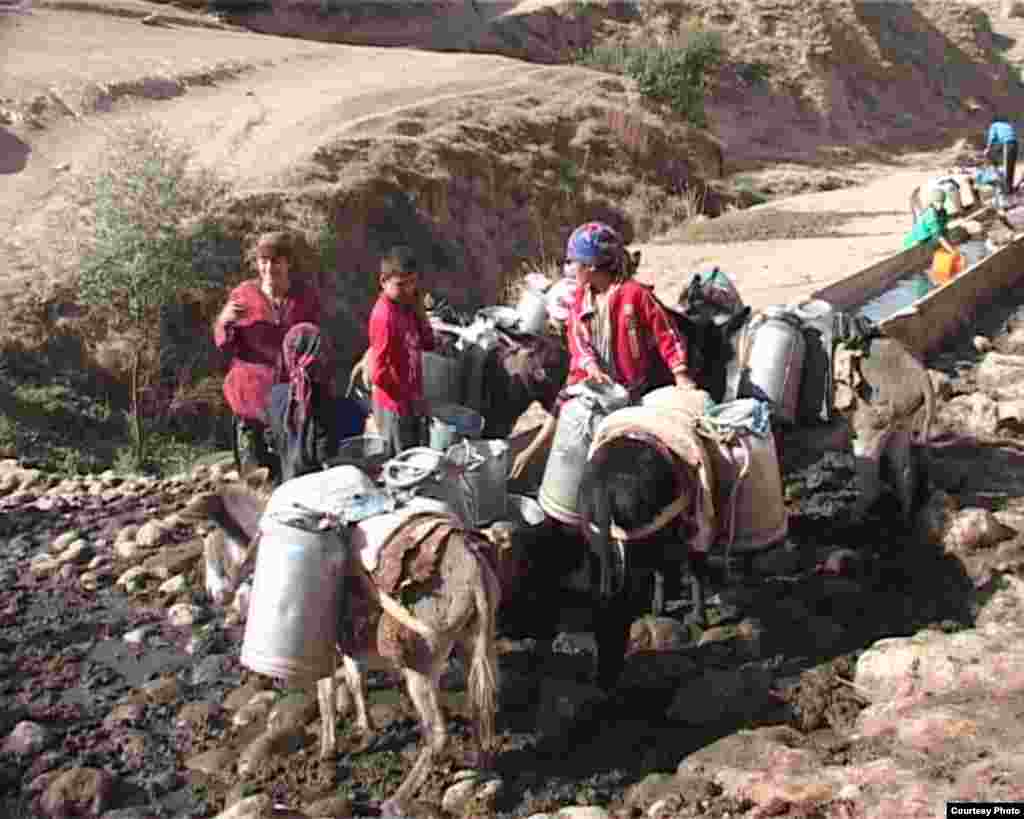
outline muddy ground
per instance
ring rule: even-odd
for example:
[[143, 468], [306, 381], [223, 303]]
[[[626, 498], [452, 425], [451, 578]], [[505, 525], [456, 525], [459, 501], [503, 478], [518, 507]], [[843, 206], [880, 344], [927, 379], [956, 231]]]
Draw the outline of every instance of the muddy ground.
[[[243, 781], [232, 772], [238, 750], [257, 733], [255, 723], [238, 728], [239, 703], [275, 682], [251, 674], [238, 663], [243, 628], [205, 601], [195, 531], [171, 516], [201, 487], [187, 480], [66, 482], [60, 500], [47, 503], [41, 492], [64, 477], [39, 475], [35, 486], [0, 499], [0, 741], [25, 720], [41, 726], [42, 734], [26, 752], [4, 743], [0, 758], [0, 817], [46, 816], [40, 802], [58, 771], [79, 767], [110, 773], [91, 808], [108, 819], [212, 817], [243, 796], [263, 792], [294, 810], [331, 796], [345, 798], [321, 815], [371, 815], [408, 770], [418, 735], [410, 703], [386, 674], [371, 674], [371, 703], [381, 733], [367, 749], [341, 717], [341, 754], [336, 762], [320, 763], [311, 737], [291, 752], [274, 755]], [[881, 638], [930, 627], [951, 633], [971, 626], [971, 579], [961, 561], [899, 526], [895, 508], [884, 498], [866, 519], [853, 520], [852, 462], [836, 454], [787, 480], [791, 532], [785, 543], [756, 559], [754, 576], [715, 582], [711, 627], [670, 653], [635, 653], [614, 698], [586, 701], [591, 669], [586, 616], [569, 610], [553, 656], [540, 668], [529, 640], [505, 641], [500, 662], [504, 673], [497, 772], [504, 784], [491, 808], [470, 808], [468, 813], [520, 818], [570, 805], [602, 805], [616, 816], [639, 816], [647, 802], [638, 783], [657, 772], [673, 772], [686, 756], [719, 738], [753, 726], [789, 724], [837, 765], [870, 760], [882, 754], [878, 739], [843, 739], [867, 701], [851, 682], [857, 654]], [[443, 682], [454, 742], [420, 797], [417, 816], [443, 816], [440, 803], [456, 772], [468, 766], [469, 744], [461, 668], [454, 663]], [[710, 693], [692, 703], [702, 719], [666, 720], [665, 713], [694, 669], [736, 671], [769, 681], [735, 707], [719, 707]], [[960, 494], [995, 509], [1013, 499], [992, 492], [992, 470], [972, 467], [978, 452], [960, 450], [932, 463], [941, 484], [953, 481]], [[730, 795], [708, 777], [676, 797], [673, 816], [748, 816], [753, 804]], [[159, 517], [164, 523], [158, 547], [147, 552], [151, 573], [119, 585], [113, 581], [141, 558], [123, 546], [125, 532]], [[931, 363], [949, 376], [953, 390], [970, 390], [978, 352], [965, 335]], [[83, 554], [47, 572], [39, 561], [61, 535], [60, 547], [84, 540]], [[572, 720], [551, 719], [550, 701], [564, 688], [577, 700]], [[996, 337], [1015, 308], [996, 308], [976, 328]], [[170, 623], [167, 605], [194, 603], [177, 626]], [[276, 704], [291, 700], [307, 707], [302, 694], [277, 687]], [[689, 602], [670, 603], [671, 617], [682, 620]], [[69, 796], [56, 811], [75, 816]], [[167, 578], [184, 577], [172, 588]]]

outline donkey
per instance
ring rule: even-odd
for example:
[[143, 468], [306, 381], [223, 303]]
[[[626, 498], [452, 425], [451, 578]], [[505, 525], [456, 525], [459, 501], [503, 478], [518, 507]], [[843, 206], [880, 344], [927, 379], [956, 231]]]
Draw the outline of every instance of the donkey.
[[[342, 663], [341, 681], [354, 704], [358, 726], [368, 741], [372, 728], [366, 703], [366, 687], [360, 661], [374, 667], [382, 665], [400, 670], [420, 721], [422, 748], [405, 780], [380, 809], [383, 816], [404, 816], [411, 797], [423, 785], [447, 743], [447, 726], [440, 704], [440, 677], [456, 644], [469, 665], [468, 692], [474, 712], [473, 724], [480, 765], [489, 767], [496, 746], [495, 721], [499, 681], [496, 651], [496, 616], [501, 594], [497, 573], [489, 562], [490, 544], [479, 534], [459, 529], [454, 520], [442, 515], [420, 515], [398, 521], [397, 532], [415, 520], [445, 527], [443, 539], [433, 542], [437, 557], [426, 555], [429, 577], [414, 576], [427, 548], [417, 540], [404, 556], [416, 558], [403, 561], [401, 553], [390, 565], [395, 586], [405, 585], [402, 596], [411, 601], [406, 608], [378, 586], [355, 553], [348, 561], [346, 582], [349, 611], [338, 613], [343, 617], [339, 633], [352, 632], [352, 616], [357, 616], [361, 625], [352, 636], [352, 644], [339, 647]], [[210, 596], [223, 603], [227, 593], [236, 591], [256, 555], [260, 519], [269, 500], [266, 476], [256, 474], [195, 499], [185, 512], [194, 519], [207, 518], [218, 526], [205, 542], [206, 584]], [[335, 673], [317, 682], [321, 721], [320, 756], [328, 759], [337, 752], [335, 717], [338, 695]], [[366, 526], [382, 516], [355, 525], [351, 534], [354, 554], [365, 541]], [[324, 526], [335, 523], [325, 516]]]
[[598, 682], [607, 689], [613, 686], [623, 667], [630, 626], [634, 613], [630, 598], [631, 578], [637, 569], [654, 570], [656, 581], [654, 609], [658, 610], [665, 593], [664, 578], [675, 583], [686, 569], [691, 578], [693, 609], [690, 618], [699, 625], [706, 625], [705, 588], [709, 575], [707, 545], [699, 542], [698, 495], [701, 490], [696, 471], [653, 438], [633, 435], [611, 439], [591, 454], [584, 469], [579, 497], [583, 536], [602, 568], [596, 598], [595, 636], [598, 646]]

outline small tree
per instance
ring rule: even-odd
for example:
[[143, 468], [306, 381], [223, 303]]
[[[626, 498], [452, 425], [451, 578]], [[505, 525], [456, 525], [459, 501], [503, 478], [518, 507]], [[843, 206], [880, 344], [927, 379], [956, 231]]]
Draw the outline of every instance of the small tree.
[[112, 137], [106, 165], [84, 181], [81, 217], [86, 228], [78, 244], [80, 298], [104, 318], [109, 331], [126, 337], [130, 345], [128, 368], [131, 428], [137, 465], [142, 465], [146, 453], [142, 406], [143, 362], [158, 360], [160, 347], [160, 311], [186, 289], [214, 287], [223, 284], [223, 269], [211, 262], [210, 249], [218, 244], [222, 232], [215, 220], [216, 208], [225, 201], [227, 187], [208, 172], [190, 169], [191, 151], [187, 146], [172, 139], [159, 126], [144, 121], [121, 130]]

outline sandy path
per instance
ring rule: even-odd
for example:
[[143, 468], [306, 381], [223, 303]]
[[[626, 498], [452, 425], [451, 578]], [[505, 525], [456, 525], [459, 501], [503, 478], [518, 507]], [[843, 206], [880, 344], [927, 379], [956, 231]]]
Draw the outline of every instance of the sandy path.
[[[144, 114], [195, 145], [198, 159], [219, 171], [241, 191], [287, 183], [288, 175], [334, 137], [389, 121], [428, 103], [502, 91], [552, 68], [495, 56], [337, 45], [210, 28], [210, 18], [159, 7], [191, 25], [143, 26], [138, 17], [153, 7], [132, 0], [81, 0], [115, 8], [124, 17], [38, 7], [26, 15], [0, 17], [0, 104], [43, 98], [54, 110], [63, 106], [75, 112], [40, 130], [16, 123], [0, 130], [0, 177], [0, 292], [18, 292], [39, 275], [34, 255], [52, 233], [54, 220], [67, 208], [66, 173], [88, 166], [101, 153], [110, 127]], [[864, 186], [779, 200], [765, 207], [871, 213], [842, 225], [844, 236], [735, 244], [665, 244], [655, 241], [639, 246], [644, 252], [641, 275], [667, 291], [703, 263], [715, 262], [737, 278], [744, 296], [753, 304], [791, 301], [895, 251], [909, 220], [905, 210], [908, 192], [941, 166], [940, 159], [921, 156], [913, 167], [877, 168], [878, 178]]]
[[896, 170], [879, 166], [877, 178], [869, 183], [841, 190], [807, 194], [776, 200], [759, 208], [793, 211], [871, 214], [850, 219], [837, 227], [838, 236], [728, 243], [683, 244], [654, 241], [634, 246], [642, 251], [640, 278], [654, 284], [661, 297], [674, 301], [681, 285], [688, 281], [690, 273], [716, 263], [734, 279], [746, 303], [756, 306], [791, 302], [803, 298], [830, 283], [863, 269], [900, 250], [903, 237], [911, 225], [907, 202], [912, 189], [942, 170], [948, 157], [946, 152], [915, 157], [910, 168]]
[[77, 112], [42, 130], [16, 126], [0, 130], [4, 152], [14, 158], [4, 163], [0, 206], [0, 290], [16, 290], [34, 274], [33, 249], [44, 241], [53, 220], [68, 206], [64, 182], [66, 171], [89, 166], [102, 150], [111, 127], [144, 114], [195, 145], [197, 160], [218, 170], [240, 191], [286, 182], [287, 173], [336, 136], [375, 118], [392, 117], [423, 104], [502, 90], [550, 67], [532, 65], [504, 57], [323, 44], [241, 32], [142, 25], [137, 19], [40, 8], [29, 15], [0, 20], [0, 45], [5, 51], [0, 100], [48, 99], [47, 104]]

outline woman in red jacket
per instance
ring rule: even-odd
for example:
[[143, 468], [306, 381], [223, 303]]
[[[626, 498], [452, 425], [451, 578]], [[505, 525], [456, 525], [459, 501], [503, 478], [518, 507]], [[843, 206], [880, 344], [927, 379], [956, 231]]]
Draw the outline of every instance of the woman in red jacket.
[[[584, 380], [618, 383], [627, 389], [633, 402], [659, 384], [659, 358], [678, 387], [698, 389], [687, 373], [687, 344], [664, 308], [654, 296], [653, 289], [632, 279], [624, 243], [616, 230], [601, 222], [590, 222], [577, 227], [568, 240], [565, 263], [567, 273], [574, 275], [578, 285], [569, 314], [567, 332], [570, 355], [570, 365], [566, 388]], [[553, 416], [546, 421], [533, 440], [514, 461], [509, 477], [516, 478], [524, 474], [536, 453], [554, 437], [557, 417]]]
[[279, 362], [284, 337], [290, 328], [301, 322], [320, 323], [320, 302], [315, 288], [292, 277], [293, 250], [290, 235], [280, 232], [263, 234], [256, 243], [256, 264], [258, 277], [245, 281], [232, 290], [214, 325], [215, 346], [233, 356], [222, 390], [234, 416], [234, 447], [238, 469], [242, 470], [265, 465], [276, 475], [276, 459], [270, 456], [266, 441], [267, 409], [271, 387], [284, 378]]

